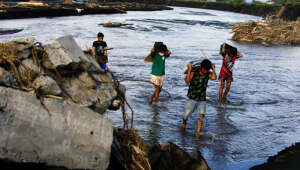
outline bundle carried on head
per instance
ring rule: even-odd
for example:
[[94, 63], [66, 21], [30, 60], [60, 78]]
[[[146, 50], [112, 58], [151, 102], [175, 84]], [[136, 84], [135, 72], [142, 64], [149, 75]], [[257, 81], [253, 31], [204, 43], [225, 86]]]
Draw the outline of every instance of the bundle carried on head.
[[[201, 65], [201, 64], [203, 60], [208, 60], [206, 58], [202, 58], [202, 59], [191, 61], [190, 60], [189, 64], [192, 64], [192, 72], [196, 71]], [[183, 69], [183, 74], [187, 74], [188, 69], [186, 65]]]
[[226, 43], [223, 43], [220, 47], [220, 53], [223, 57], [227, 54], [232, 54], [230, 55], [236, 56], [238, 52], [237, 48], [230, 45]]
[[[151, 52], [147, 57], [145, 57], [144, 61], [147, 62], [152, 62], [152, 58], [155, 53], [163, 52], [167, 52], [168, 50], [167, 46], [162, 42], [155, 42], [153, 47], [154, 53]], [[168, 55], [165, 55], [165, 57], [168, 57]]]
[[153, 48], [156, 53], [163, 51], [165, 52], [169, 50], [168, 49], [166, 45], [162, 42], [156, 42], [155, 41], [154, 46]]

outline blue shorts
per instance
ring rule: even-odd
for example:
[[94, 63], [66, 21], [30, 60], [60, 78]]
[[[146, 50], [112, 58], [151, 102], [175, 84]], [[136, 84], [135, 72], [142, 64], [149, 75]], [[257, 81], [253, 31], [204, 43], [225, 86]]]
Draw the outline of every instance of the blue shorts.
[[102, 69], [105, 70], [106, 70], [106, 64], [103, 64], [101, 63], [99, 64]]
[[206, 110], [206, 101], [196, 101], [191, 99], [187, 99], [186, 103], [185, 104], [185, 111], [183, 117], [184, 120], [187, 120], [190, 115], [195, 112], [198, 114], [204, 114], [205, 116]]

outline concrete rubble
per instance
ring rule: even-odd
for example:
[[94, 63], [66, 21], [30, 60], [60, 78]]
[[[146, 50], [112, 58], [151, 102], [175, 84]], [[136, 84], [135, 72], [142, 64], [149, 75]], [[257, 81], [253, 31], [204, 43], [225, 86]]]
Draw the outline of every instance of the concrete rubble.
[[44, 45], [34, 43], [34, 38], [29, 38], [0, 43], [0, 147], [0, 159], [5, 159], [17, 162], [22, 162], [43, 163], [47, 165], [52, 165], [64, 167], [71, 169], [97, 169], [102, 170], [107, 169], [109, 164], [112, 140], [113, 138], [113, 128], [112, 121], [102, 115], [113, 103], [115, 108], [115, 101], [119, 95], [110, 73], [104, 73], [99, 67], [95, 61], [88, 53], [84, 53], [71, 36], [66, 36], [56, 39], [52, 44]]

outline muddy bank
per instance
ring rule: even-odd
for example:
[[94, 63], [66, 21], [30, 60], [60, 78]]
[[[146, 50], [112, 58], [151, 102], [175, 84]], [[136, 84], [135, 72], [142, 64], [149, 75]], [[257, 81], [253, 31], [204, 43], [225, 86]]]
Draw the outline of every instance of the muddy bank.
[[273, 45], [299, 45], [300, 43], [300, 21], [285, 21], [281, 19], [277, 18], [274, 19], [267, 17], [265, 21], [266, 22], [258, 22], [250, 21], [246, 23], [240, 24], [234, 24], [233, 27], [232, 34], [233, 32], [232, 40], [240, 42], [251, 43], [258, 43], [266, 46]]
[[51, 4], [53, 5], [44, 4], [41, 6], [24, 5], [10, 6], [0, 6], [0, 19], [18, 19], [27, 18], [48, 17], [71, 16], [81, 15], [96, 14], [107, 14], [126, 13], [126, 11], [148, 11], [165, 10], [169, 10], [173, 8], [166, 7], [162, 5], [155, 5], [136, 3], [129, 3], [127, 2], [123, 3], [119, 3], [89, 4], [91, 3], [83, 4]]
[[250, 170], [266, 170], [264, 169], [273, 170], [281, 170], [285, 169], [292, 170], [299, 170], [300, 166], [300, 143], [296, 143], [296, 144], [286, 148], [278, 153], [277, 155], [269, 157], [266, 163], [252, 167]]

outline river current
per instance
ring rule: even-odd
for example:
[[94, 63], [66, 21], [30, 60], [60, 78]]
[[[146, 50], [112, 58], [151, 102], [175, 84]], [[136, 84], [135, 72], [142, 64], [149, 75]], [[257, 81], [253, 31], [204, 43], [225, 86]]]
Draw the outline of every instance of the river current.
[[[0, 29], [15, 29], [23, 31], [0, 36], [0, 41], [6, 41], [26, 37], [35, 37], [37, 41], [47, 44], [51, 43], [56, 38], [67, 35], [73, 35], [78, 44], [84, 49], [91, 46], [99, 31], [103, 32], [108, 46], [115, 49], [109, 51], [109, 61], [108, 65], [115, 73], [120, 80], [128, 79], [135, 80], [150, 80], [151, 63], [146, 63], [142, 60], [150, 51], [155, 41], [163, 41], [173, 53], [166, 61], [166, 75], [163, 87], [172, 95], [170, 100], [165, 92], [161, 92], [161, 97], [158, 105], [148, 105], [148, 97], [154, 90], [150, 83], [127, 81], [122, 82], [127, 88], [126, 97], [134, 111], [134, 127], [139, 130], [139, 134], [146, 140], [156, 144], [170, 141], [178, 145], [186, 151], [194, 155], [196, 148], [199, 148], [210, 167], [214, 170], [249, 169], [251, 166], [262, 163], [270, 156], [274, 155], [285, 147], [300, 141], [300, 47], [281, 46], [277, 47], [266, 47], [259, 45], [240, 44], [230, 40], [231, 23], [239, 23], [251, 20], [260, 20], [260, 18], [248, 15], [210, 10], [174, 7], [174, 10], [168, 11], [144, 12], [129, 12], [125, 14], [76, 16], [66, 17], [11, 20], [0, 20]], [[224, 41], [237, 47], [244, 57], [236, 61], [233, 73], [234, 80], [228, 98], [233, 101], [241, 101], [243, 109], [227, 109], [216, 107], [215, 103], [207, 102], [207, 108], [206, 119], [203, 131], [205, 136], [199, 139], [194, 137], [196, 114], [192, 115], [188, 122], [187, 133], [182, 133], [178, 131], [182, 118], [187, 91], [187, 87], [184, 82], [183, 68], [188, 62], [203, 57], [200, 48], [216, 66], [217, 75], [222, 64], [221, 57], [218, 53], [219, 47]], [[123, 127], [121, 111], [107, 111], [105, 115], [113, 120], [115, 127]], [[217, 98], [219, 81], [210, 81], [207, 92], [207, 96], [213, 99]], [[105, 28], [101, 25], [109, 21], [126, 23], [127, 25], [120, 28]]]

